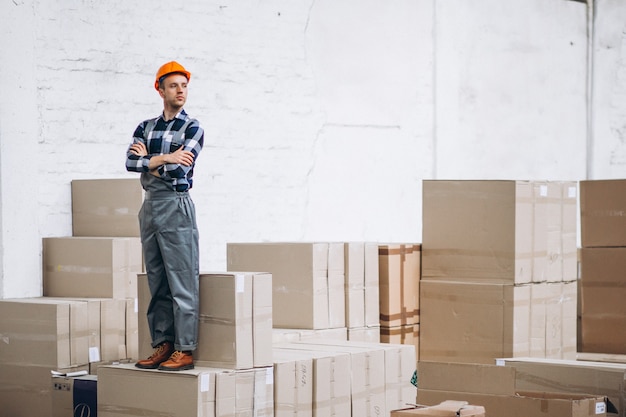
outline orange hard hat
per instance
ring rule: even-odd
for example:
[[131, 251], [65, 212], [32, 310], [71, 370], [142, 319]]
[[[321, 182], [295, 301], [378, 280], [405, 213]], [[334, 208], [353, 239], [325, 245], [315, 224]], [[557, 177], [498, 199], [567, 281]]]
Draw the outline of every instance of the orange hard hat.
[[157, 72], [155, 81], [154, 85], [156, 90], [160, 89], [159, 88], [159, 80], [165, 76], [174, 73], [179, 73], [185, 76], [189, 80], [192, 74], [186, 70], [182, 65], [175, 61], [171, 61], [161, 66]]

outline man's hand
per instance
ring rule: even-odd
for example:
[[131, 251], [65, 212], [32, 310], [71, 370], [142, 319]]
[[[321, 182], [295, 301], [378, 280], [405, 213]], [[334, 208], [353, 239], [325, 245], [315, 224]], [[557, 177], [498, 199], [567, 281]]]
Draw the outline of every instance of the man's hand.
[[172, 153], [163, 155], [165, 163], [172, 164], [178, 164], [186, 166], [192, 166], [194, 159], [194, 155], [192, 152], [184, 150], [182, 147]]
[[133, 143], [130, 147], [130, 152], [137, 156], [145, 156], [149, 153], [147, 153], [147, 149], [144, 143], [140, 142], [136, 142], [138, 143]]
[[159, 167], [165, 164], [179, 164], [185, 166], [191, 166], [194, 161], [194, 154], [189, 151], [183, 150], [183, 148], [179, 148], [179, 149], [172, 153], [159, 155], [155, 155], [150, 159], [149, 166], [150, 173], [155, 176], [160, 177], [158, 170]]

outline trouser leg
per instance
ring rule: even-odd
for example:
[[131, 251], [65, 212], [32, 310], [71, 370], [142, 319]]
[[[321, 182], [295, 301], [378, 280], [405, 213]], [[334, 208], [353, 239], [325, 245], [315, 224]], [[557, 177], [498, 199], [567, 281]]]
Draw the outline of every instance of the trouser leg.
[[143, 252], [151, 298], [147, 312], [147, 317], [153, 348], [165, 341], [174, 342], [175, 338], [173, 303], [166, 272], [159, 243], [158, 232], [153, 223], [153, 205], [151, 201], [145, 201], [139, 215], [141, 230]]
[[175, 336], [174, 345], [176, 350], [195, 350], [197, 346], [199, 281], [198, 232], [195, 217], [195, 208], [192, 201], [187, 195], [165, 203], [155, 215], [155, 222], [159, 231], [157, 233], [160, 250], [171, 296], [172, 304]]

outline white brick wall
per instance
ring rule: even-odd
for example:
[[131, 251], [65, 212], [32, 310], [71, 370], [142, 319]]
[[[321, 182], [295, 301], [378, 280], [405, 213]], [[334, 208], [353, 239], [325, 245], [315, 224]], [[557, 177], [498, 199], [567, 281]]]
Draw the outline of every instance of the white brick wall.
[[[500, 0], [394, 0], [255, 0], [221, 1], [193, 0], [177, 5], [149, 1], [123, 2], [20, 0], [0, 3], [0, 188], [1, 197], [0, 298], [40, 294], [41, 237], [71, 235], [70, 183], [71, 179], [133, 177], [124, 170], [124, 154], [136, 124], [161, 112], [161, 103], [151, 84], [158, 65], [175, 58], [192, 72], [187, 111], [204, 124], [206, 145], [198, 161], [194, 193], [201, 236], [201, 269], [225, 269], [225, 242], [253, 240], [334, 240], [421, 241], [421, 178], [585, 178], [586, 144], [585, 100], [586, 8], [583, 3], [561, 0], [515, 0], [502, 7]], [[597, 75], [605, 69], [615, 75], [596, 98], [611, 115], [595, 121], [595, 175], [624, 177], [623, 109], [624, 35], [622, 18], [601, 29], [615, 49], [607, 52], [599, 39], [596, 48], [603, 51]], [[617, 0], [602, 0], [597, 3], [604, 16], [624, 15], [626, 7]]]

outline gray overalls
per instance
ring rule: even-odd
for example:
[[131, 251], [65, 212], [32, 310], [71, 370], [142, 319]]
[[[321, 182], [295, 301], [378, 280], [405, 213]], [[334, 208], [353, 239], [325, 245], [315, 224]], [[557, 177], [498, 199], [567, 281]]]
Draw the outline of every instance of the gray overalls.
[[194, 350], [197, 346], [198, 324], [199, 262], [198, 235], [194, 203], [187, 192], [177, 192], [172, 190], [170, 184], [148, 173], [141, 173], [141, 183], [145, 191], [145, 198], [139, 213], [139, 219], [144, 258], [151, 296], [147, 316], [153, 347], [165, 341], [173, 342], [175, 350], [186, 351]]

